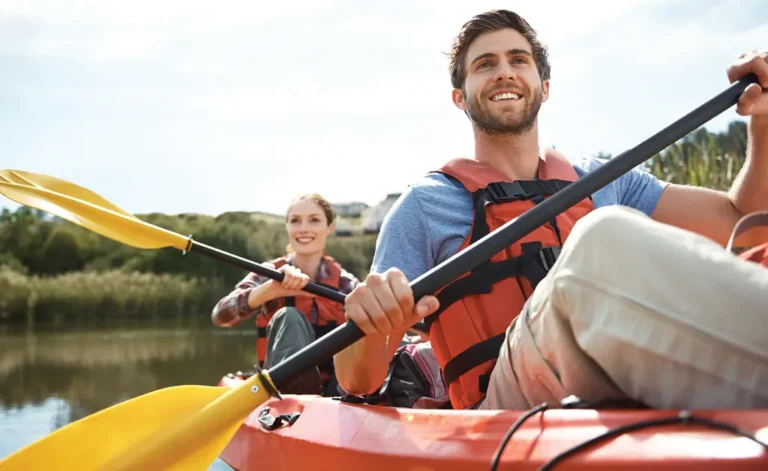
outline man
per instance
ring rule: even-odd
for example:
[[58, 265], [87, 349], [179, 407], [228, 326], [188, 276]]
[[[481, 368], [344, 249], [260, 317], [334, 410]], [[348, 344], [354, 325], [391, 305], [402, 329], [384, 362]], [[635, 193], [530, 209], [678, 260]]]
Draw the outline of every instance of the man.
[[[549, 94], [550, 68], [546, 51], [527, 22], [511, 11], [481, 13], [464, 25], [453, 46], [450, 65], [454, 104], [470, 118], [475, 140], [475, 159], [453, 161], [410, 187], [391, 210], [380, 233], [371, 273], [346, 299], [346, 313], [367, 335], [334, 358], [340, 386], [354, 395], [373, 392], [386, 376], [387, 366], [407, 327], [440, 309], [440, 317], [431, 324], [430, 339], [447, 381], [454, 408], [526, 409], [544, 401], [555, 404], [572, 393], [589, 402], [626, 398], [654, 407], [768, 407], [768, 289], [768, 269], [741, 260], [723, 249], [736, 222], [745, 214], [768, 209], [768, 93], [754, 83], [740, 96], [736, 112], [750, 118], [748, 155], [744, 166], [729, 193], [663, 183], [638, 169], [628, 173], [487, 263], [515, 267], [503, 281], [485, 274], [473, 286], [444, 288], [440, 294], [444, 307], [434, 295], [415, 300], [407, 283], [478, 239], [473, 233], [486, 224], [495, 228], [601, 163], [593, 159], [563, 169], [561, 155], [539, 151], [537, 113]], [[768, 87], [768, 51], [743, 55], [726, 70], [731, 82], [749, 73], [756, 74], [762, 87]], [[498, 181], [525, 184], [527, 195], [499, 195], [487, 189]], [[532, 263], [531, 253], [541, 258], [541, 263]], [[543, 188], [536, 180], [548, 180]]]

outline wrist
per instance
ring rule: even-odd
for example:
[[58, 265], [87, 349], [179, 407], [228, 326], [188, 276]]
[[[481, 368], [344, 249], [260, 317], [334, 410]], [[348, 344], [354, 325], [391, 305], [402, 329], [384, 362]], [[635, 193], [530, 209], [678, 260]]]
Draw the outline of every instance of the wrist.
[[274, 280], [270, 279], [263, 284], [265, 292], [269, 294], [270, 298], [271, 299], [279, 295], [282, 287], [280, 283]]

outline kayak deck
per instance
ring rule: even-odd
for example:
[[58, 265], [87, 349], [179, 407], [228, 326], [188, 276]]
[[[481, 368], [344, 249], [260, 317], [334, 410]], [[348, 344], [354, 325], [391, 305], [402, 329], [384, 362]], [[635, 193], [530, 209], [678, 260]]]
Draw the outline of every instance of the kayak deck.
[[[272, 399], [252, 412], [222, 453], [221, 458], [236, 470], [311, 469], [315, 470], [364, 469], [370, 471], [401, 469], [422, 470], [460, 469], [465, 470], [488, 470], [495, 452], [510, 427], [525, 411], [487, 411], [406, 409], [347, 403], [317, 396], [287, 396], [282, 400]], [[768, 450], [749, 438], [697, 424], [677, 424], [639, 428], [599, 442], [564, 459], [554, 469], [693, 469], [702, 470], [725, 469], [768, 469]], [[636, 410], [553, 409], [531, 415], [515, 432], [505, 448], [498, 469], [535, 470], [562, 452], [617, 427], [644, 421], [677, 417], [679, 411]], [[690, 411], [694, 417], [726, 423], [752, 434], [764, 443], [768, 442], [768, 410], [740, 410], [736, 411]], [[271, 416], [300, 414], [293, 424], [269, 430], [258, 420], [263, 411]]]

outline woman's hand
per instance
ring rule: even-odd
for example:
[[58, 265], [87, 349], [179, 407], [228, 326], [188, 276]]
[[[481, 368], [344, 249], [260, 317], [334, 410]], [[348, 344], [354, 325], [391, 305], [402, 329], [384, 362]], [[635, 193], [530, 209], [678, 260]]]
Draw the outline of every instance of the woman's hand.
[[316, 295], [302, 290], [310, 281], [309, 275], [302, 273], [299, 268], [286, 264], [276, 270], [284, 274], [284, 278], [282, 282], [271, 280], [272, 288], [275, 297], [288, 297], [293, 296], [316, 297]]

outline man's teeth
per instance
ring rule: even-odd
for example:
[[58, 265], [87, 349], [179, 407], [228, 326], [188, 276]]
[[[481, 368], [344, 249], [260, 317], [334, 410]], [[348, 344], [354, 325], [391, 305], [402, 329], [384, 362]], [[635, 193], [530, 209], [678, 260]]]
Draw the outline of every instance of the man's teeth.
[[516, 100], [520, 98], [521, 97], [517, 94], [509, 93], [501, 93], [503, 94], [496, 95], [491, 99], [494, 101], [507, 100], [512, 99]]

